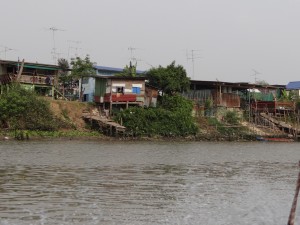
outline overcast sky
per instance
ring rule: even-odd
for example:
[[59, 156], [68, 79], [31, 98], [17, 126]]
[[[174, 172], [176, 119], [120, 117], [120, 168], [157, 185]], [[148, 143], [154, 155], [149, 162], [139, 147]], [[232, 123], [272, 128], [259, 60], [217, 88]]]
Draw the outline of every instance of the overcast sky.
[[[88, 53], [92, 61], [98, 65], [122, 68], [129, 63], [131, 57], [137, 58], [137, 66], [139, 70], [144, 70], [161, 65], [165, 66], [175, 60], [177, 64], [184, 66], [191, 78], [201, 80], [216, 80], [234, 82], [253, 82], [257, 80], [264, 80], [271, 84], [286, 84], [290, 81], [300, 80], [300, 0], [148, 0], [25, 0], [0, 0], [1, 5], [0, 18], [0, 58], [10, 60], [25, 59], [26, 61], [53, 64], [53, 32], [56, 50], [61, 58], [70, 58], [76, 55], [83, 57]], [[51, 26], [59, 30], [50, 30]]]

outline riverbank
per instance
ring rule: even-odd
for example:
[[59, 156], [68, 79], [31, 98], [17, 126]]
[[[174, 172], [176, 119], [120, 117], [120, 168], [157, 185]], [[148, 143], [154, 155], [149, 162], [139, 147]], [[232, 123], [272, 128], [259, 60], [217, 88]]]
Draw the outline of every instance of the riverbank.
[[92, 104], [73, 101], [66, 101], [56, 100], [54, 101], [48, 98], [44, 99], [49, 102], [51, 110], [57, 119], [62, 125], [56, 130], [50, 131], [28, 130], [20, 130], [4, 129], [0, 130], [0, 140], [40, 140], [47, 139], [84, 140], [124, 141], [175, 141], [179, 142], [190, 141], [213, 141], [234, 141], [238, 142], [247, 141], [256, 141], [257, 137], [287, 137], [284, 133], [260, 127], [257, 127], [250, 123], [244, 121], [237, 125], [233, 125], [220, 121], [215, 118], [201, 116], [194, 119], [199, 129], [196, 135], [179, 136], [165, 135], [167, 136], [151, 135], [145, 135], [133, 136], [130, 132], [118, 137], [109, 137], [100, 132], [101, 129], [96, 127], [92, 127], [91, 124], [85, 122], [82, 118], [82, 112], [85, 111], [99, 113]]
[[212, 134], [210, 133], [200, 133], [194, 136], [180, 137], [167, 137], [157, 136], [149, 137], [145, 136], [137, 137], [128, 136], [116, 137], [105, 136], [97, 131], [76, 131], [72, 130], [58, 131], [14, 131], [2, 130], [0, 133], [0, 141], [8, 141], [17, 140], [21, 141], [52, 140], [83, 140], [90, 141], [88, 140], [111, 141], [121, 141], [130, 142], [135, 141], [140, 142], [138, 141], [173, 142], [247, 142], [258, 141], [257, 137], [274, 138], [289, 138], [285, 135], [276, 135], [272, 134], [264, 135], [259, 135], [256, 133], [224, 135], [217, 133]]

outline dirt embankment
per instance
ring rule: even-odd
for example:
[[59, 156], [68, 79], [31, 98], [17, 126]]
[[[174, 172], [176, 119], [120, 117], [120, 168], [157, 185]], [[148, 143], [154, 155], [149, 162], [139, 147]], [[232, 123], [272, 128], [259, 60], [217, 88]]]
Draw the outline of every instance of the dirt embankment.
[[[53, 100], [49, 100], [50, 102], [51, 109], [55, 115], [57, 117], [66, 122], [66, 123], [71, 125], [67, 130], [73, 130], [75, 129], [79, 131], [89, 131], [85, 122], [82, 118], [82, 111], [88, 111], [93, 112], [94, 106], [88, 103], [73, 101]], [[233, 136], [248, 136], [246, 135], [253, 136], [261, 136], [284, 135], [283, 131], [276, 131], [261, 127], [254, 126], [253, 124], [246, 122], [241, 123], [242, 128], [242, 135], [238, 133], [239, 131], [238, 127], [236, 134], [230, 136], [230, 138], [236, 138]], [[203, 138], [204, 140], [209, 139], [217, 139], [224, 136], [223, 134], [219, 132], [216, 126], [209, 125], [207, 118], [202, 117], [197, 119], [200, 128], [200, 132], [198, 135], [200, 139]]]
[[50, 100], [50, 105], [51, 109], [56, 117], [60, 118], [61, 120], [71, 124], [74, 129], [79, 130], [87, 130], [85, 129], [86, 125], [85, 122], [82, 118], [82, 112], [85, 110], [90, 110], [91, 106], [87, 103], [80, 102], [74, 101], [53, 100]]

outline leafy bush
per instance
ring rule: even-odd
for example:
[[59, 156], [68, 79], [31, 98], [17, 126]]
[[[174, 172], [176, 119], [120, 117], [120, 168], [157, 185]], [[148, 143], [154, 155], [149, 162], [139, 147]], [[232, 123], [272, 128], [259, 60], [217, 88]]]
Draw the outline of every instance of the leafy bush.
[[191, 114], [192, 110], [192, 103], [181, 96], [177, 95], [173, 96], [166, 96], [166, 94], [163, 98], [161, 103], [158, 108], [145, 108], [133, 107], [126, 110], [122, 111], [116, 116], [116, 120], [120, 122], [122, 121], [124, 126], [130, 131], [133, 136], [153, 136], [158, 135], [168, 137], [195, 135], [198, 129]]
[[0, 124], [7, 124], [10, 128], [17, 129], [40, 130], [53, 130], [57, 129], [58, 124], [50, 109], [49, 103], [45, 100], [38, 98], [34, 92], [27, 90], [23, 89], [20, 85], [16, 84], [10, 86], [8, 90], [0, 96]]
[[224, 121], [228, 123], [228, 124], [237, 125], [239, 124], [241, 119], [238, 114], [237, 112], [231, 111], [227, 111], [225, 115], [224, 116]]
[[183, 113], [189, 114], [190, 115], [193, 109], [193, 105], [192, 101], [189, 100], [178, 94], [174, 95], [167, 95], [165, 94], [161, 99], [160, 104], [159, 102], [158, 107], [164, 108], [164, 109], [172, 111], [180, 111]]

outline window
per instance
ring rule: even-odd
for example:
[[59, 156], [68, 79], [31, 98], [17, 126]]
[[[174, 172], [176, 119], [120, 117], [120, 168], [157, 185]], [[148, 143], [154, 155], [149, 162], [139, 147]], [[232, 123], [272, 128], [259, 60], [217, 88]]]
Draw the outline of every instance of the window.
[[118, 93], [124, 93], [124, 87], [116, 87], [117, 94]]
[[139, 94], [140, 94], [141, 90], [140, 87], [132, 87], [132, 93]]

